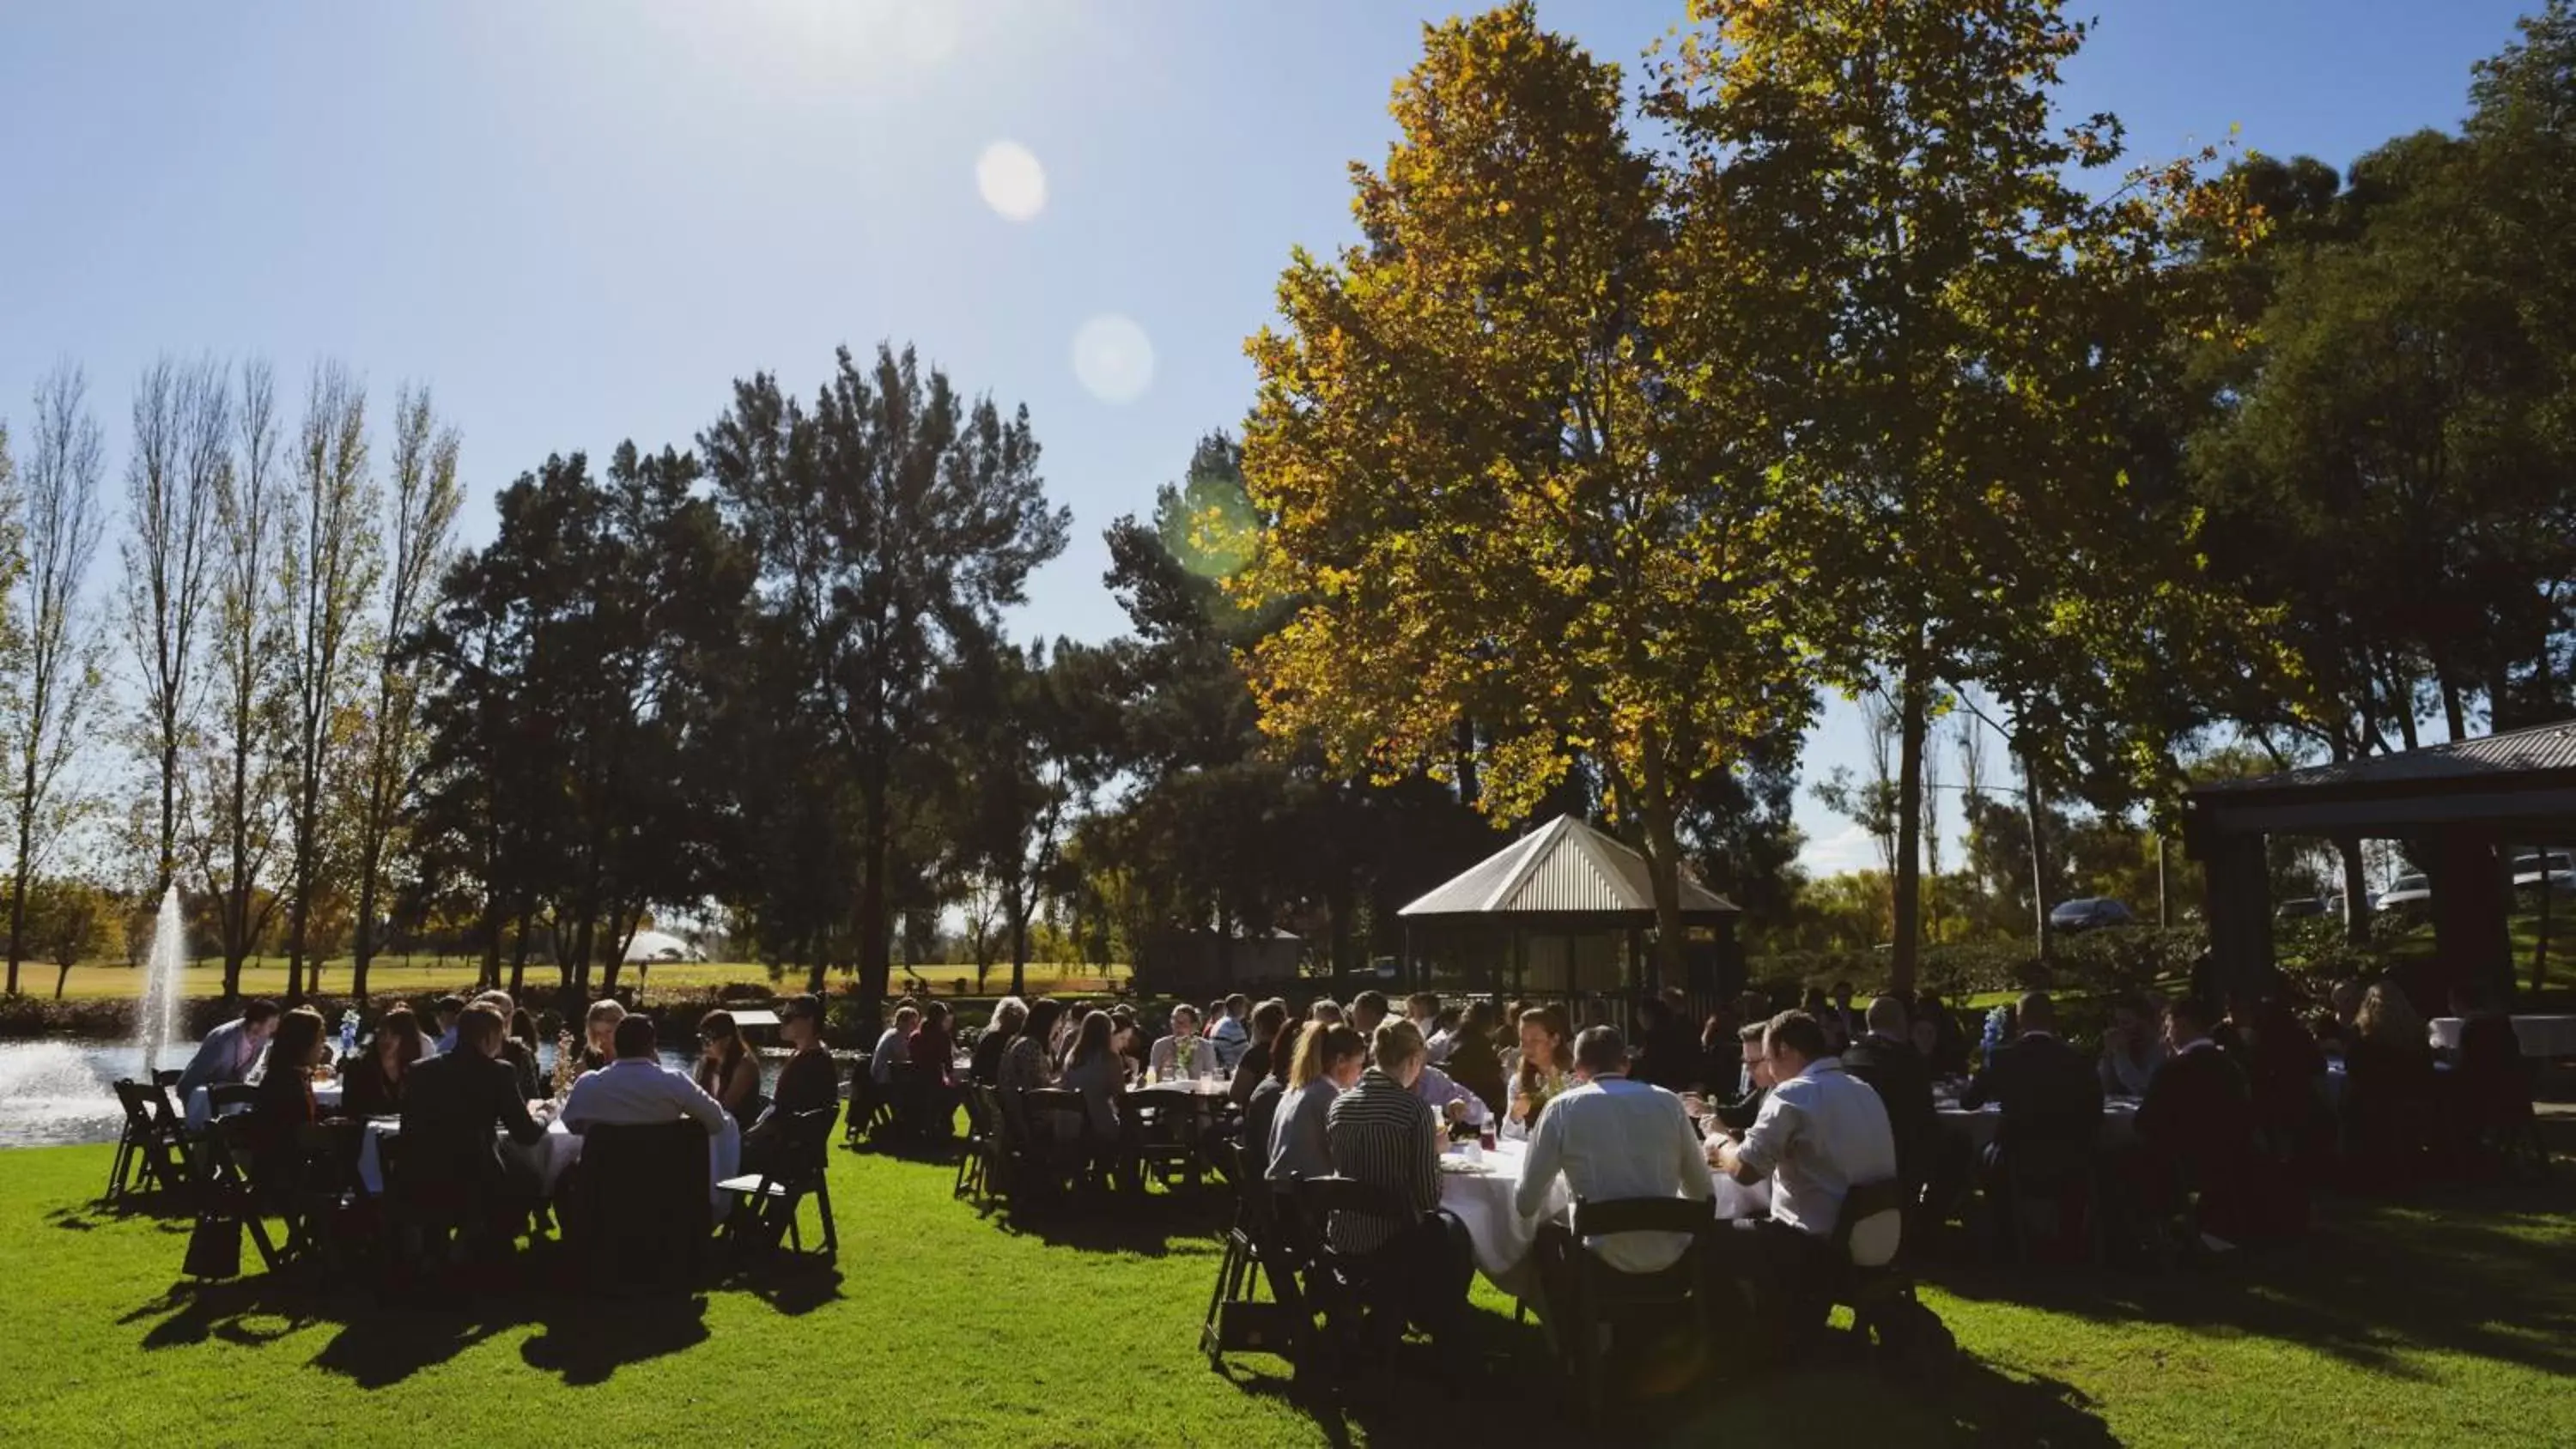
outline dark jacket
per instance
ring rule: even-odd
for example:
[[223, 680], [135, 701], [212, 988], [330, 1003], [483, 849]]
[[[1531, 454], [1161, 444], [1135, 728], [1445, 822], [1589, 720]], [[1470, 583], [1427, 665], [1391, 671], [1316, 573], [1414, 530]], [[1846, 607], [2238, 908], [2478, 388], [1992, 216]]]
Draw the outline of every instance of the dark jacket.
[[2053, 1035], [2029, 1034], [1997, 1050], [1989, 1066], [1973, 1075], [1960, 1101], [1972, 1110], [1992, 1100], [2002, 1106], [1994, 1148], [2034, 1165], [2082, 1162], [2092, 1157], [2101, 1133], [2103, 1098], [2095, 1063]]
[[2206, 1173], [2213, 1168], [2236, 1166], [2251, 1152], [2254, 1121], [2247, 1078], [2236, 1062], [2212, 1045], [2201, 1045], [2168, 1058], [2157, 1070], [2136, 1115], [2135, 1128], [2140, 1141], [2164, 1160]]
[[1711, 1117], [1727, 1130], [1740, 1134], [1750, 1129], [1759, 1114], [1768, 1089], [1757, 1087], [1734, 1101], [1715, 1105], [1711, 1110]]
[[988, 1029], [978, 1039], [970, 1055], [972, 1081], [978, 1084], [995, 1087], [999, 1084], [1001, 1058], [1011, 1039], [1011, 1033]]
[[1462, 1033], [1441, 1069], [1458, 1085], [1473, 1093], [1497, 1112], [1506, 1110], [1510, 1101], [1500, 1057], [1491, 1043]]
[[376, 1052], [371, 1049], [363, 1052], [351, 1062], [343, 1076], [342, 1114], [353, 1119], [396, 1115], [400, 1112], [403, 1092], [409, 1080], [409, 1068], [401, 1078], [388, 1079]]
[[497, 1185], [506, 1174], [494, 1130], [497, 1125], [514, 1141], [532, 1144], [545, 1132], [529, 1115], [514, 1069], [508, 1062], [462, 1049], [413, 1065], [403, 1094], [401, 1151], [404, 1177], [414, 1182], [446, 1181], [464, 1185]]
[[1910, 1043], [1876, 1035], [1865, 1035], [1853, 1041], [1840, 1058], [1846, 1073], [1869, 1084], [1877, 1093], [1889, 1116], [1901, 1181], [1918, 1186], [1927, 1180], [1937, 1151], [1937, 1120], [1933, 1103], [1930, 1066]]
[[1676, 1020], [1641, 1039], [1639, 1056], [1630, 1066], [1629, 1078], [1677, 1092], [1695, 1089], [1706, 1080], [1705, 1061], [1699, 1049], [1697, 1038]]
[[1272, 1043], [1256, 1041], [1247, 1047], [1239, 1059], [1229, 1087], [1229, 1098], [1238, 1106], [1248, 1105], [1261, 1080], [1269, 1075], [1272, 1064]]

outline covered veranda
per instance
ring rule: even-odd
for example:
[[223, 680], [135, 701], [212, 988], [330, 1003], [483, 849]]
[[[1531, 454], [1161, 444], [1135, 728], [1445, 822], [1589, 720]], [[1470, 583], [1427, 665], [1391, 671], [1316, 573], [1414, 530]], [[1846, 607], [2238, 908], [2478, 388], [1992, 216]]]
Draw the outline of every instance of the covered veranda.
[[2275, 972], [2265, 841], [2273, 835], [2398, 840], [2430, 882], [2435, 951], [2428, 965], [2407, 975], [2409, 995], [2436, 1012], [2451, 985], [2467, 985], [2501, 1004], [2510, 999], [2516, 969], [2509, 926], [2513, 902], [2511, 859], [2524, 848], [2576, 841], [2576, 720], [2362, 759], [2195, 787], [2185, 801], [2186, 849], [2204, 870], [2210, 943], [2220, 981], [2258, 986]]
[[1564, 1003], [1576, 1022], [1611, 1018], [1609, 1005], [1678, 985], [1698, 1004], [1737, 984], [1724, 978], [1741, 972], [1732, 937], [1739, 908], [1684, 873], [1680, 879], [1686, 977], [1683, 981], [1661, 981], [1649, 944], [1657, 920], [1647, 861], [1637, 852], [1569, 813], [1549, 822], [1402, 908], [1407, 988]]

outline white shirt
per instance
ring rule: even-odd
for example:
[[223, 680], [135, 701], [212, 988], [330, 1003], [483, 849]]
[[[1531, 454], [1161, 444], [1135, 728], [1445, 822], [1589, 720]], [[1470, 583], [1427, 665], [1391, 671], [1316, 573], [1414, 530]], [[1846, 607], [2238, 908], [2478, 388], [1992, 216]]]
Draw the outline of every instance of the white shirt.
[[1221, 1016], [1205, 1033], [1207, 1043], [1213, 1047], [1218, 1065], [1227, 1075], [1231, 1074], [1252, 1042], [1245, 1024], [1230, 1014]]
[[[1771, 1089], [1740, 1147], [1739, 1159], [1754, 1175], [1772, 1178], [1771, 1217], [1812, 1236], [1829, 1236], [1835, 1229], [1844, 1199], [1852, 1185], [1895, 1178], [1897, 1169], [1892, 1132], [1884, 1105], [1873, 1088], [1844, 1072], [1838, 1058], [1829, 1057], [1811, 1062], [1798, 1074]], [[1882, 1264], [1894, 1255], [1899, 1224], [1892, 1213], [1855, 1227], [1851, 1248], [1853, 1260], [1867, 1267]]]
[[886, 1084], [892, 1082], [896, 1066], [908, 1065], [909, 1055], [908, 1041], [899, 1028], [889, 1026], [882, 1034], [870, 1058], [870, 1077], [875, 1083]]
[[[1538, 1216], [1554, 1180], [1562, 1174], [1575, 1198], [1594, 1201], [1671, 1197], [1708, 1201], [1714, 1190], [1702, 1148], [1679, 1098], [1667, 1090], [1621, 1077], [1604, 1077], [1572, 1088], [1548, 1102], [1532, 1134], [1515, 1199], [1516, 1210], [1525, 1218]], [[1588, 1238], [1585, 1245], [1611, 1267], [1628, 1273], [1651, 1273], [1670, 1266], [1689, 1245], [1686, 1236], [1664, 1233], [1626, 1233]]]
[[1155, 1041], [1149, 1050], [1148, 1068], [1150, 1072], [1176, 1077], [1185, 1075], [1205, 1077], [1222, 1069], [1222, 1055], [1218, 1042], [1195, 1036], [1190, 1037], [1191, 1059], [1188, 1072], [1182, 1072], [1179, 1061], [1180, 1036], [1168, 1035]]
[[1426, 1047], [1428, 1059], [1433, 1065], [1444, 1065], [1455, 1046], [1455, 1041], [1451, 1033], [1444, 1031], [1437, 1031], [1426, 1036]]
[[560, 1118], [569, 1132], [580, 1133], [594, 1125], [645, 1125], [688, 1118], [701, 1124], [711, 1137], [720, 1133], [729, 1119], [722, 1105], [687, 1077], [645, 1058], [621, 1058], [600, 1069], [582, 1075], [572, 1087]]

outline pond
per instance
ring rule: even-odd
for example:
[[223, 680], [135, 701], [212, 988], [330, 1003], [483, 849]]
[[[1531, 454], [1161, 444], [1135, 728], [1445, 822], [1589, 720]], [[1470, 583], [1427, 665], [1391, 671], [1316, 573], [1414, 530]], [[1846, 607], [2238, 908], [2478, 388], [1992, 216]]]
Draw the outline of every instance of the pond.
[[[136, 1045], [58, 1040], [0, 1041], [0, 1148], [114, 1142], [123, 1118], [111, 1084], [120, 1079], [140, 1076], [142, 1052]], [[191, 1043], [169, 1049], [162, 1060], [184, 1065], [195, 1047]], [[685, 1054], [664, 1050], [660, 1057], [665, 1065], [686, 1071], [691, 1059]], [[775, 1080], [779, 1057], [763, 1052], [764, 1090]], [[549, 1042], [539, 1048], [540, 1074], [551, 1072], [554, 1048]]]

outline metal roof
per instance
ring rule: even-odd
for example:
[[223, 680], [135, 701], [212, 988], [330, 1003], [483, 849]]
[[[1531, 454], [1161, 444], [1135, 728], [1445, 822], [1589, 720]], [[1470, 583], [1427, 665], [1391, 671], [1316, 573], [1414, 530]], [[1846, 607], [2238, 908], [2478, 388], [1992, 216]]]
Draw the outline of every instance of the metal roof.
[[[1654, 901], [1648, 865], [1640, 854], [1567, 813], [1401, 908], [1400, 917], [1487, 915], [1653, 915]], [[1739, 908], [1704, 887], [1684, 872], [1680, 879], [1681, 910], [1686, 915], [1733, 914]]]
[[2209, 795], [2337, 785], [2370, 785], [2448, 782], [2472, 783], [2501, 775], [2576, 770], [2576, 719], [2384, 755], [2307, 767], [2254, 778], [2212, 782], [2195, 788], [2193, 795]]

